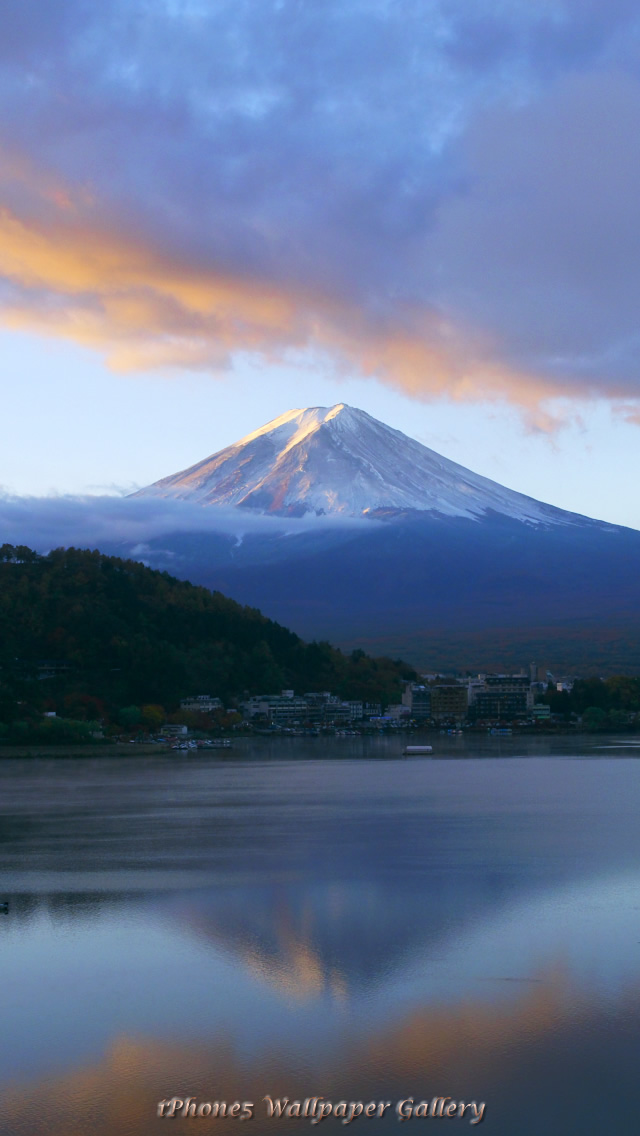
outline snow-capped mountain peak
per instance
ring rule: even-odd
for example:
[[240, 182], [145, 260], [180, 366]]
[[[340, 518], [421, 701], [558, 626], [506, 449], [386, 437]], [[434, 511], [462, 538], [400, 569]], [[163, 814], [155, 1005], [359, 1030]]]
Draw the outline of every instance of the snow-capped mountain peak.
[[340, 403], [333, 406], [291, 410], [188, 469], [159, 481], [136, 494], [176, 498], [207, 505], [233, 505], [269, 514], [288, 516], [337, 514], [345, 516], [383, 516], [400, 512], [417, 512], [479, 519], [490, 511], [533, 524], [575, 524], [585, 520], [508, 489], [441, 456], [407, 435], [382, 423], [362, 411]]

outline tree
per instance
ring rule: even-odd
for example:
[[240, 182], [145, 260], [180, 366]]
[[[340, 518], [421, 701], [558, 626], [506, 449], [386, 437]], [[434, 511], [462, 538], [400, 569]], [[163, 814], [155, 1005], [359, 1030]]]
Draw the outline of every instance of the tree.
[[609, 720], [607, 712], [600, 707], [594, 706], [590, 706], [584, 712], [582, 721], [585, 729], [589, 732], [596, 732], [606, 730]]
[[153, 731], [159, 729], [166, 720], [166, 713], [163, 707], [157, 704], [144, 704], [141, 709], [141, 718], [143, 724]]
[[142, 718], [141, 711], [139, 707], [133, 705], [122, 708], [118, 712], [118, 720], [123, 727], [128, 730], [133, 730], [140, 725]]

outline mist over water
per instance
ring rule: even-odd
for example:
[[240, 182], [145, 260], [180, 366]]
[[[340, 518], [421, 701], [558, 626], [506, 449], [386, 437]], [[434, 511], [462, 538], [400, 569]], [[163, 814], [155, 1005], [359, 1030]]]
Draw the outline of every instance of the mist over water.
[[[510, 1134], [635, 1133], [640, 1016], [640, 749], [613, 739], [438, 739], [436, 760], [401, 760], [396, 739], [298, 739], [240, 743], [232, 760], [157, 758], [4, 759], [0, 766], [0, 876], [10, 912], [0, 917], [4, 1028], [0, 1035], [0, 1132], [129, 1136], [167, 1130], [156, 1104], [172, 1096], [203, 1102], [253, 1102], [253, 1119], [175, 1117], [178, 1130], [256, 1133], [314, 1131], [309, 1119], [267, 1119], [264, 1097], [392, 1102], [382, 1119], [355, 1119], [356, 1132], [422, 1131], [423, 1118], [398, 1122], [395, 1103], [403, 1098], [486, 1102], [480, 1132]], [[467, 1130], [466, 1117], [429, 1117], [430, 1128]], [[321, 1131], [346, 1131], [335, 1116], [318, 1125]]]

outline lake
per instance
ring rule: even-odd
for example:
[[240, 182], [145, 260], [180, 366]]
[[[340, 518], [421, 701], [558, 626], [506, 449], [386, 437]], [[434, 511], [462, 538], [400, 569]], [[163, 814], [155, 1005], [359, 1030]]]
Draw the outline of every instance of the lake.
[[[399, 738], [241, 740], [229, 756], [110, 757], [1, 760], [0, 765], [0, 899], [10, 903], [0, 922], [3, 1027], [0, 1033], [0, 1133], [15, 1136], [139, 1136], [159, 1132], [245, 1133], [479, 1131], [497, 1136], [637, 1134], [640, 1010], [640, 747], [627, 738], [436, 738], [433, 759], [402, 759]], [[289, 1115], [270, 1117], [267, 1099], [288, 1103]]]

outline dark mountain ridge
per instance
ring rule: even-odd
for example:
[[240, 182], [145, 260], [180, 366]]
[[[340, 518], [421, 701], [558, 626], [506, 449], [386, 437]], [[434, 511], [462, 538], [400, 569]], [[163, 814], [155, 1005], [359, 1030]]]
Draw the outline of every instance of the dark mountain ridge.
[[413, 674], [410, 666], [361, 656], [347, 657], [327, 643], [304, 643], [298, 636], [250, 607], [244, 607], [220, 594], [150, 569], [138, 562], [108, 557], [96, 551], [57, 550], [44, 557], [30, 550], [4, 545], [0, 551], [0, 723], [17, 714], [17, 702], [38, 704], [48, 697], [63, 706], [66, 700], [79, 696], [99, 699], [109, 708], [150, 702], [174, 709], [182, 697], [205, 692], [221, 697], [227, 703], [244, 694], [265, 693], [291, 687], [300, 691], [329, 690], [347, 699], [399, 700], [403, 677]]
[[234, 538], [201, 533], [170, 535], [149, 543], [144, 556], [151, 564], [170, 565], [173, 573], [224, 591], [241, 602], [254, 605], [307, 638], [325, 637], [349, 649], [355, 646], [408, 658], [418, 669], [517, 667], [531, 659], [544, 660], [567, 672], [640, 672], [640, 533], [629, 529], [591, 525], [534, 527], [495, 514], [478, 523], [464, 518], [402, 518], [386, 523], [372, 521], [356, 529], [275, 537], [247, 534], [239, 546]]

